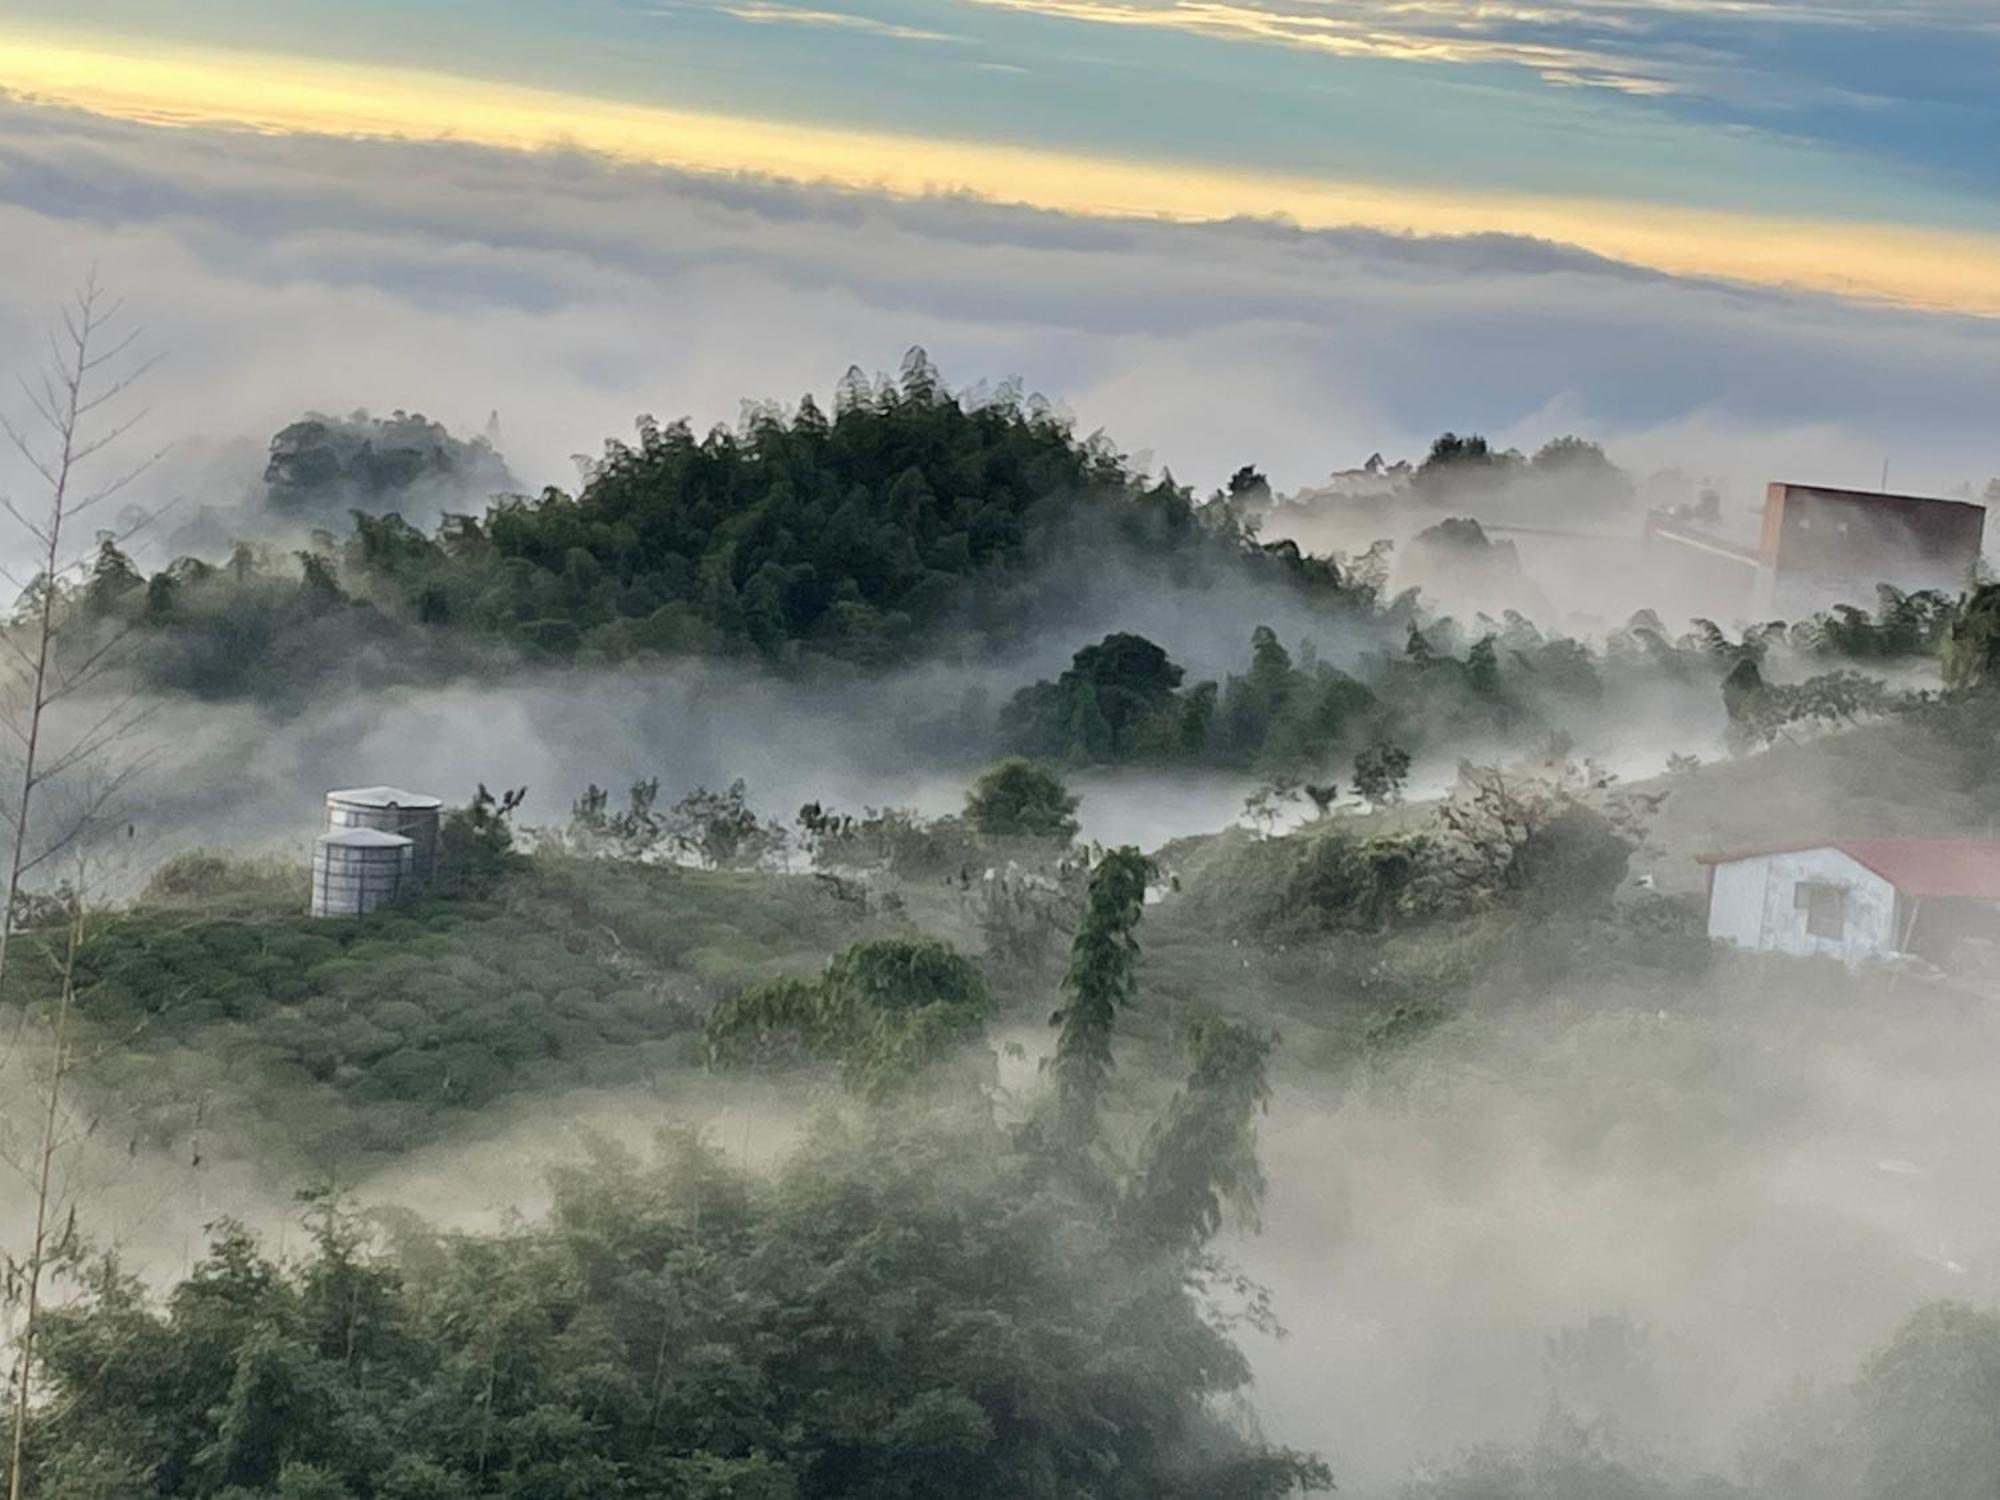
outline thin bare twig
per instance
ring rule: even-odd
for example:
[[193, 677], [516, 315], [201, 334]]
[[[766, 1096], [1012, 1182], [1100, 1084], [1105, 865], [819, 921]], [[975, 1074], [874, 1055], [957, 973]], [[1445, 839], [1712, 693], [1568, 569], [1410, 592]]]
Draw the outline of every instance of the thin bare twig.
[[[0, 714], [20, 748], [14, 805], [0, 808], [0, 819], [8, 828], [6, 882], [0, 897], [0, 983], [4, 978], [28, 877], [51, 858], [74, 849], [138, 768], [137, 761], [102, 782], [54, 838], [38, 841], [33, 820], [47, 785], [100, 755], [144, 720], [128, 700], [113, 703], [59, 749], [48, 744], [51, 705], [95, 681], [124, 632], [85, 651], [80, 662], [65, 667], [57, 647], [64, 628], [81, 617], [63, 580], [88, 563], [67, 561], [63, 541], [82, 513], [122, 492], [158, 461], [163, 449], [105, 482], [86, 481], [82, 468], [127, 436], [144, 412], [107, 422], [93, 421], [154, 366], [149, 360], [114, 377], [102, 373], [129, 355], [140, 332], [108, 333], [121, 304], [105, 300], [94, 269], [49, 332], [50, 358], [34, 382], [18, 380], [42, 432], [40, 441], [1, 415], [0, 432], [47, 486], [46, 515], [36, 520], [7, 498], [0, 506], [38, 548], [40, 571], [24, 588], [13, 627], [0, 633], [21, 672], [19, 712]], [[53, 1255], [67, 1254], [72, 1228], [50, 1239], [58, 1202], [55, 1179], [56, 1159], [76, 1137], [60, 1103], [71, 1059], [69, 1030], [76, 996], [77, 959], [86, 935], [81, 881], [71, 892], [66, 954], [57, 965], [61, 983], [50, 1025], [53, 1039], [39, 1143], [33, 1155], [34, 1226], [25, 1263], [25, 1316], [15, 1351], [7, 1500], [23, 1500], [36, 1340], [43, 1290]], [[29, 1010], [25, 1005], [9, 1049], [18, 1049]], [[63, 1188], [72, 1225], [75, 1209], [71, 1188]]]

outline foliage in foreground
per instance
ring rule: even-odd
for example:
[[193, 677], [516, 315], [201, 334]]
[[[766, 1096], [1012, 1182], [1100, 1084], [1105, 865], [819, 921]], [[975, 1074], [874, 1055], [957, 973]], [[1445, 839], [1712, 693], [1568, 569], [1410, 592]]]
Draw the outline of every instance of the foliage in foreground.
[[[82, 1300], [53, 1317], [37, 1353], [43, 1398], [29, 1430], [37, 1496], [145, 1495], [211, 1500], [425, 1500], [471, 1496], [787, 1500], [953, 1496], [976, 1500], [1269, 1500], [1330, 1482], [1317, 1459], [1267, 1446], [1220, 1418], [1214, 1402], [1249, 1381], [1220, 1299], [1248, 1295], [1251, 1321], [1264, 1319], [1261, 1298], [1222, 1271], [1206, 1250], [1229, 1204], [1252, 1208], [1261, 1190], [1253, 1145], [1270, 1039], [1214, 1018], [1190, 1029], [1191, 1071], [1127, 1172], [1108, 1167], [1094, 1116], [1118, 1008], [1130, 999], [1146, 864], [1123, 849], [1098, 869], [1059, 1042], [1059, 1130], [1004, 1124], [976, 1089], [947, 1109], [827, 1117], [775, 1177], [742, 1171], [690, 1134], [664, 1136], [649, 1166], [605, 1144], [556, 1177], [548, 1218], [487, 1236], [410, 1231], [385, 1255], [331, 1199], [313, 1201], [311, 1254], [276, 1264], [240, 1228], [222, 1226], [206, 1259], [158, 1305], [110, 1260], [90, 1271]], [[807, 1033], [870, 1054], [878, 1027], [953, 1008], [969, 1033], [983, 1016], [984, 990], [972, 968], [938, 944], [876, 943], [851, 949], [793, 1009]]]
[[112, 1263], [97, 1268], [85, 1301], [51, 1318], [42, 1359], [46, 1417], [34, 1428], [32, 1494], [40, 1497], [127, 1496], [388, 1500], [467, 1496], [769, 1500], [906, 1497], [1262, 1500], [1322, 1476], [1314, 1462], [1252, 1445], [1210, 1415], [1208, 1400], [1247, 1379], [1241, 1355], [1202, 1313], [1185, 1258], [1148, 1256], [974, 1111], [952, 1118], [824, 1126], [774, 1181], [744, 1175], [695, 1140], [668, 1137], [646, 1164], [606, 1147], [558, 1175], [548, 1218], [492, 1236], [410, 1232], [393, 1256], [373, 1252], [354, 1222], [319, 1204], [310, 1254], [273, 1263], [241, 1229], [223, 1225], [205, 1259], [158, 1304]]

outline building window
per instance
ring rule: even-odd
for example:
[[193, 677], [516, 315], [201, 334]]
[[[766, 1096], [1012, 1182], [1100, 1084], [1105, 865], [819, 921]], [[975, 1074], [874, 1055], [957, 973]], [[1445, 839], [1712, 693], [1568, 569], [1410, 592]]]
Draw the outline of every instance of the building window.
[[1806, 912], [1806, 931], [1810, 937], [1841, 941], [1845, 936], [1847, 892], [1843, 887], [1819, 882], [1801, 882], [1795, 888], [1795, 907]]

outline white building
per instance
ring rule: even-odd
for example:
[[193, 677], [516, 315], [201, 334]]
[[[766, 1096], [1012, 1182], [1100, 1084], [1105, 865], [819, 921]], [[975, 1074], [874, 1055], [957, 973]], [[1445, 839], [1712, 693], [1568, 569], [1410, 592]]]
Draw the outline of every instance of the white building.
[[1822, 843], [1697, 856], [1709, 872], [1709, 936], [1746, 948], [1802, 956], [1829, 956], [1849, 962], [1914, 953], [1940, 957], [1960, 937], [2000, 938], [2000, 844], [1890, 838], [1834, 840]]

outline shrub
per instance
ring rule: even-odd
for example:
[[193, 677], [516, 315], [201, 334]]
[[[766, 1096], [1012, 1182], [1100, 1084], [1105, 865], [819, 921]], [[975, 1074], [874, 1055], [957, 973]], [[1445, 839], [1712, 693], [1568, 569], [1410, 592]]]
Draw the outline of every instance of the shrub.
[[276, 858], [248, 858], [212, 850], [196, 849], [179, 852], [158, 866], [149, 879], [141, 898], [147, 904], [163, 906], [188, 906], [226, 903], [240, 907], [277, 907], [304, 910], [309, 892], [304, 868]]
[[1284, 890], [1280, 909], [1283, 915], [1342, 930], [1379, 931], [1413, 908], [1415, 878], [1427, 847], [1422, 839], [1378, 838], [1362, 842], [1341, 831], [1312, 838], [1302, 851]]
[[1542, 909], [1585, 910], [1606, 908], [1629, 870], [1632, 847], [1603, 814], [1574, 802], [1531, 831], [1515, 850], [1509, 881], [1529, 906]]
[[1055, 773], [1021, 757], [1008, 757], [983, 774], [967, 797], [966, 816], [978, 833], [988, 838], [1025, 838], [1068, 842], [1075, 837], [1079, 826], [1074, 816], [1078, 801]]
[[833, 960], [818, 981], [781, 980], [746, 990], [717, 1008], [705, 1027], [712, 1061], [723, 1065], [821, 1060], [838, 1062], [851, 1090], [876, 1098], [901, 1088], [943, 1058], [982, 1034], [995, 1005], [975, 965], [947, 945], [933, 940], [881, 939], [854, 944]]

